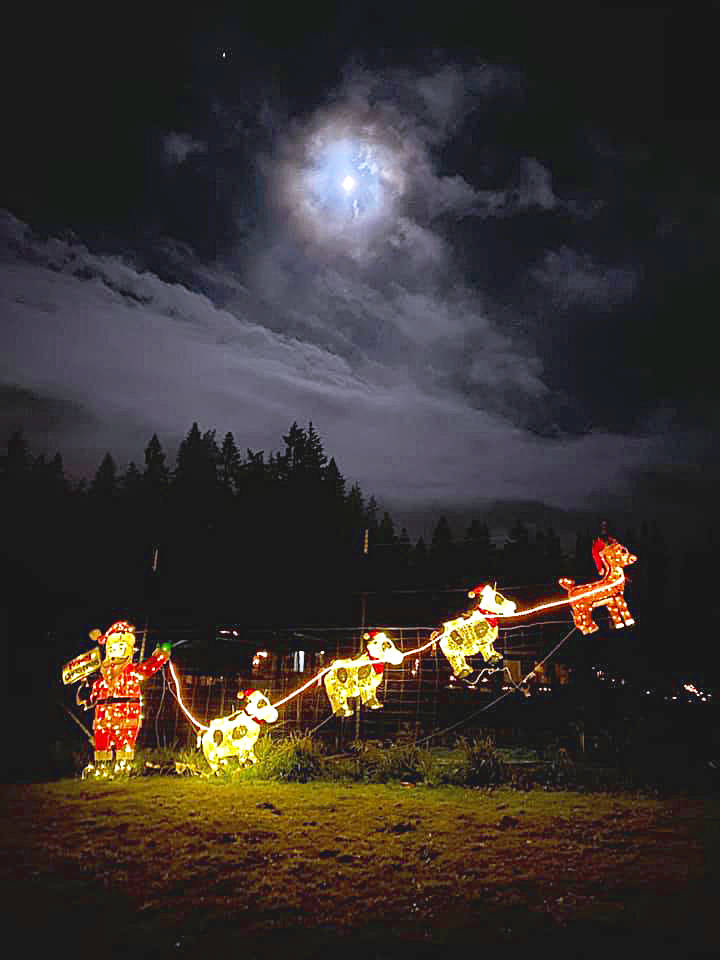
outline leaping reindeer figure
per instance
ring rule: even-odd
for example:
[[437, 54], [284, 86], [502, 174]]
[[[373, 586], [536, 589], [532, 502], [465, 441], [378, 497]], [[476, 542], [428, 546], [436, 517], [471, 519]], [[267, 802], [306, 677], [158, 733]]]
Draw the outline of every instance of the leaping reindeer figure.
[[638, 559], [616, 540], [608, 537], [608, 541], [597, 539], [593, 546], [593, 553], [599, 572], [603, 574], [601, 580], [588, 584], [576, 585], [574, 579], [560, 578], [559, 583], [568, 593], [574, 621], [578, 629], [585, 635], [596, 632], [599, 628], [592, 618], [592, 610], [599, 606], [607, 606], [615, 629], [631, 626], [635, 623], [625, 602], [624, 595], [625, 576], [622, 569]]

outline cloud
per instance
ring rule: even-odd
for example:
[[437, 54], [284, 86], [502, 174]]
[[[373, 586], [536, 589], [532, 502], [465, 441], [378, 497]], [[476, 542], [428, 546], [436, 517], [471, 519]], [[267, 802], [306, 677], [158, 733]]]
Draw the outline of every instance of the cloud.
[[207, 152], [207, 143], [196, 139], [186, 133], [170, 132], [164, 136], [162, 145], [163, 145], [164, 156], [167, 162], [172, 165], [180, 165], [184, 163], [190, 154], [194, 154]]
[[476, 216], [493, 217], [506, 217], [529, 211], [546, 212], [558, 209], [562, 205], [553, 191], [551, 172], [534, 157], [525, 157], [519, 161], [514, 185], [498, 190], [483, 190], [476, 193], [472, 207], [468, 212]]
[[[377, 338], [396, 315], [404, 349], [375, 352], [369, 347], [346, 351], [274, 330], [258, 321], [266, 315], [259, 306], [255, 317], [218, 307], [205, 295], [141, 271], [122, 259], [98, 255], [75, 243], [34, 237], [27, 227], [6, 216], [1, 289], [3, 322], [0, 380], [14, 397], [43, 397], [52, 405], [53, 417], [42, 414], [47, 442], [61, 449], [74, 471], [92, 471], [108, 445], [119, 459], [137, 459], [153, 430], [172, 448], [195, 420], [220, 432], [233, 430], [241, 447], [265, 449], [277, 442], [291, 421], [313, 419], [345, 474], [384, 500], [410, 506], [435, 502], [465, 502], [479, 497], [539, 499], [558, 505], [577, 504], [596, 488], [621, 485], [625, 472], [647, 463], [657, 450], [656, 439], [599, 433], [550, 441], [527, 432], [500, 412], [468, 403], [463, 392], [437, 378], [416, 376], [408, 354], [430, 342], [440, 364], [439, 342], [467, 335], [468, 317], [435, 299], [397, 287], [383, 291], [339, 272], [323, 271], [303, 294], [302, 305], [307, 307], [310, 295], [329, 298], [333, 316], [340, 298], [369, 338], [374, 325]], [[484, 368], [479, 350], [469, 373], [489, 391], [498, 386], [543, 390], [536, 371], [513, 353], [511, 341], [492, 329], [486, 318], [475, 317], [490, 357], [508, 356], [506, 368], [495, 362]], [[358, 334], [351, 323], [344, 334], [350, 343]]]
[[[40, 238], [9, 215], [0, 226], [6, 242], [0, 289], [5, 320], [0, 348], [0, 380], [13, 390], [48, 399], [59, 410], [84, 410], [90, 419], [60, 418], [46, 429], [79, 469], [93, 469], [111, 438], [116, 457], [137, 458], [152, 431], [172, 446], [193, 423], [235, 433], [240, 446], [263, 449], [277, 443], [292, 421], [313, 421], [347, 477], [394, 505], [462, 504], [491, 499], [541, 500], [558, 507], [582, 504], [593, 491], [622, 487], [625, 475], [659, 456], [656, 435], [630, 436], [597, 431], [568, 437], [552, 420], [557, 398], [545, 380], [541, 356], [509, 304], [500, 307], [463, 277], [447, 223], [470, 216], [491, 220], [560, 209], [549, 170], [533, 157], [518, 157], [515, 177], [496, 191], [481, 191], [458, 173], [439, 167], [442, 150], [478, 106], [522, 96], [521, 77], [503, 69], [443, 67], [423, 72], [348, 70], [341, 86], [311, 115], [279, 122], [277, 112], [266, 105], [262, 119], [271, 144], [257, 161], [263, 201], [241, 246], [222, 262], [199, 264], [189, 248], [166, 242], [158, 253], [177, 282], [169, 283], [131, 258], [95, 254], [75, 238]], [[597, 280], [598, 268], [560, 249], [537, 266], [536, 282], [569, 287], [561, 263]], [[182, 162], [199, 142], [177, 134], [170, 153]]]
[[636, 271], [628, 267], [614, 267], [601, 264], [588, 254], [583, 254], [566, 246], [546, 252], [541, 263], [530, 270], [530, 275], [540, 286], [548, 291], [556, 304], [565, 308], [580, 306], [601, 309], [628, 301], [634, 294], [638, 280]]

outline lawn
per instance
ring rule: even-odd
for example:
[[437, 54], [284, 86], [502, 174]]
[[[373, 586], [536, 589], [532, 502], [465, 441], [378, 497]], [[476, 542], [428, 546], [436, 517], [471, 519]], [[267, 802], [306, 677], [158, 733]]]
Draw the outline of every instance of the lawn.
[[404, 787], [399, 785], [243, 783], [157, 776], [107, 782], [73, 780], [2, 788], [2, 896], [7, 913], [6, 936], [16, 929], [29, 956], [53, 953], [65, 944], [76, 956], [208, 956], [220, 951], [260, 958], [291, 949], [294, 957], [324, 956], [330, 950], [358, 956], [434, 955], [454, 949], [552, 950], [555, 955], [596, 955], [625, 946], [682, 956], [718, 944], [709, 922], [717, 905], [719, 798], [657, 798], [635, 794], [588, 794], [534, 790]]

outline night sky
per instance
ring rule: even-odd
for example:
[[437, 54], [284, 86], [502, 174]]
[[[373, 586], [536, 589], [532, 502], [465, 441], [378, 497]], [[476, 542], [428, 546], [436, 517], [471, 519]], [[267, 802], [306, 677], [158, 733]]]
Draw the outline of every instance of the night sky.
[[314, 424], [343, 473], [418, 534], [441, 513], [458, 519], [482, 508], [495, 517], [551, 517], [560, 528], [574, 516], [647, 517], [702, 538], [712, 525], [719, 464], [712, 445], [718, 416], [714, 336], [720, 211], [714, 53], [720, 17], [715, 3], [692, 15], [669, 8], [554, 11], [511, 5], [437, 6], [424, 20], [414, 4], [311, 6], [289, 15], [277, 8], [252, 16], [235, 3], [223, 14], [168, 12], [133, 17], [121, 7], [93, 16], [32, 13], [7, 29], [4, 196], [0, 200], [0, 441], [23, 425], [33, 452], [62, 450], [69, 474], [91, 475], [107, 449], [120, 461], [137, 460], [153, 431], [172, 453], [192, 422], [235, 435], [239, 448], [276, 450], [292, 421]]

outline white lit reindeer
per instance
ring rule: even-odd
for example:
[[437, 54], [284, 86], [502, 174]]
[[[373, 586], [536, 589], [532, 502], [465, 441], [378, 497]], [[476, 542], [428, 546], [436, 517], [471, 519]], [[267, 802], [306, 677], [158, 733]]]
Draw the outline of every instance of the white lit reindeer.
[[367, 640], [366, 651], [356, 658], [337, 660], [333, 662], [324, 678], [324, 686], [334, 712], [336, 716], [347, 717], [352, 716], [353, 712], [348, 705], [348, 698], [359, 698], [362, 704], [373, 710], [382, 709], [383, 705], [377, 698], [376, 693], [378, 686], [382, 683], [385, 664], [400, 665], [403, 660], [403, 654], [395, 645], [391, 638], [381, 631], [372, 631], [363, 635], [363, 639]]
[[205, 757], [213, 773], [219, 773], [221, 766], [225, 766], [230, 758], [236, 757], [240, 766], [250, 765], [257, 762], [254, 746], [259, 736], [262, 723], [274, 723], [278, 718], [278, 712], [261, 691], [253, 689], [238, 691], [237, 697], [240, 701], [239, 709], [229, 716], [212, 720], [207, 730], [199, 737]]
[[476, 599], [478, 606], [468, 613], [457, 618], [443, 623], [443, 627], [437, 636], [441, 650], [448, 659], [455, 678], [465, 678], [473, 672], [466, 658], [480, 654], [488, 664], [494, 665], [502, 661], [502, 655], [495, 650], [494, 643], [498, 636], [498, 616], [510, 616], [516, 612], [516, 602], [507, 599], [495, 590], [493, 586], [485, 585], [469, 591], [469, 596]]

